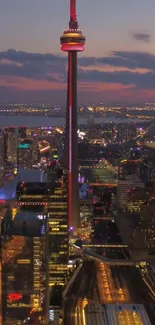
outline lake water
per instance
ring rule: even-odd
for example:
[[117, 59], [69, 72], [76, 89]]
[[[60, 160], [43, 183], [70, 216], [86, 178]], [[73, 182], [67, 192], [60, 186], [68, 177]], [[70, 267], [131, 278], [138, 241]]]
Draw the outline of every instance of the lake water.
[[[1, 115], [0, 118], [0, 128], [5, 127], [11, 127], [36, 127], [57, 126], [61, 126], [65, 125], [65, 118], [63, 117], [55, 117], [35, 116], [7, 116]], [[117, 123], [124, 123], [139, 122], [143, 122], [143, 120], [135, 119], [126, 119], [122, 118], [122, 119], [98, 117], [93, 118], [85, 117], [79, 117], [78, 120], [78, 124], [81, 125], [86, 125], [90, 123], [98, 124], [103, 123], [108, 123], [112, 122]]]

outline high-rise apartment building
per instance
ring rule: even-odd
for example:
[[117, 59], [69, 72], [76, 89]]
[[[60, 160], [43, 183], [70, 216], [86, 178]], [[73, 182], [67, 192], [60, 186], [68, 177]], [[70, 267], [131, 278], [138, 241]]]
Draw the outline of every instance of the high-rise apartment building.
[[48, 293], [48, 251], [47, 247], [48, 243], [47, 218], [43, 211], [39, 207], [37, 212], [21, 210], [18, 212], [9, 228], [3, 233], [2, 250], [2, 287], [3, 293], [2, 306], [3, 324], [8, 325], [17, 323], [22, 324], [29, 319], [37, 320], [37, 324], [47, 324], [48, 316], [48, 304], [49, 300]]
[[18, 136], [18, 132], [16, 128], [6, 128], [4, 131], [4, 155], [5, 163], [11, 162], [16, 168], [17, 162], [17, 154]]
[[17, 165], [17, 151], [18, 141], [18, 137], [17, 130], [16, 129], [12, 129], [14, 130], [9, 132], [8, 145], [8, 161], [12, 163], [16, 168]]
[[18, 168], [21, 167], [25, 168], [26, 169], [31, 169], [37, 162], [38, 164], [39, 156], [39, 148], [37, 142], [29, 139], [25, 139], [18, 145], [17, 152], [17, 164]]
[[27, 134], [27, 128], [25, 127], [21, 127], [19, 128], [18, 129], [18, 133], [20, 138], [23, 140], [26, 138]]
[[140, 211], [140, 215], [139, 222], [137, 222], [137, 225], [133, 231], [133, 241], [135, 248], [148, 250], [148, 252], [154, 252], [155, 250], [155, 199], [150, 199], [150, 200], [142, 205]]

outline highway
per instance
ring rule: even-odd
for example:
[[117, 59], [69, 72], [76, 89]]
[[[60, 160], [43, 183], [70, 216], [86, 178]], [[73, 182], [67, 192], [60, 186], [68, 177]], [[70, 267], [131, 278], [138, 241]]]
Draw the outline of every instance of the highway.
[[[98, 306], [103, 304], [109, 306], [113, 304], [117, 306], [127, 305], [132, 307], [135, 304], [140, 304], [144, 305], [152, 323], [155, 324], [155, 301], [150, 291], [144, 281], [144, 277], [139, 269], [135, 266], [128, 266], [108, 265], [103, 262], [101, 262], [86, 260], [80, 270], [75, 281], [74, 281], [66, 295], [63, 308], [64, 310], [64, 325], [86, 325], [107, 324], [105, 318], [105, 312]], [[132, 317], [130, 310], [126, 307], [120, 323], [124, 325], [124, 321], [128, 316]], [[90, 315], [87, 315], [87, 310], [93, 308], [100, 308], [96, 313], [91, 315], [91, 309], [90, 311]], [[137, 325], [142, 323], [137, 317]], [[93, 307], [86, 308], [90, 306]]]
[[64, 325], [85, 325], [84, 307], [85, 307], [87, 303], [92, 303], [95, 299], [95, 301], [99, 300], [98, 294], [99, 296], [99, 294], [97, 286], [96, 269], [96, 267], [94, 261], [85, 261], [78, 274], [76, 279], [71, 287], [68, 292], [64, 301], [64, 307], [63, 305], [64, 313]]
[[101, 303], [107, 304], [110, 303], [123, 303], [127, 302], [130, 303], [131, 299], [129, 291], [125, 282], [124, 278], [122, 277], [121, 276], [117, 267], [111, 267], [101, 262], [102, 263], [98, 263], [97, 272], [98, 285], [100, 292], [100, 299]]
[[137, 261], [129, 259], [128, 260], [124, 258], [120, 259], [114, 259], [105, 257], [95, 253], [92, 250], [88, 249], [83, 249], [83, 255], [88, 257], [88, 258], [92, 259], [96, 261], [103, 261], [105, 264], [110, 265], [126, 266], [127, 265], [134, 266], [134, 265], [139, 263], [139, 261], [135, 262]]
[[155, 301], [153, 296], [151, 292], [144, 281], [144, 277], [136, 266], [120, 266], [108, 265], [102, 262], [95, 262], [97, 263], [96, 267], [97, 271], [97, 278], [100, 295], [100, 303], [103, 304], [133, 304], [142, 304], [144, 305], [152, 323], [155, 324]]
[[85, 248], [116, 248], [116, 249], [120, 248], [124, 249], [122, 248], [128, 248], [128, 245], [120, 244], [119, 244], [115, 243], [117, 244], [84, 244], [82, 245], [84, 249]]
[[135, 266], [110, 266], [104, 263], [98, 263], [97, 272], [98, 285], [100, 289], [100, 295], [101, 303], [140, 303], [144, 304], [150, 301], [150, 295], [147, 287], [143, 279], [143, 278], [138, 270]]
[[86, 325], [151, 325], [150, 321], [143, 305], [135, 304], [120, 304], [116, 303], [118, 304], [110, 304], [104, 305], [98, 304], [94, 304], [86, 306], [85, 313]]

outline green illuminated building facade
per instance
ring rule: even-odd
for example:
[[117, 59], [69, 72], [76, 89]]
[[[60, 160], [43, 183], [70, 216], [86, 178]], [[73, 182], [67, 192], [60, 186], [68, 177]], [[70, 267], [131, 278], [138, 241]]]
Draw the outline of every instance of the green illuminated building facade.
[[17, 152], [17, 164], [18, 168], [21, 167], [25, 169], [32, 169], [33, 165], [37, 164], [39, 159], [39, 150], [38, 143], [34, 141], [29, 139], [25, 139], [18, 145]]

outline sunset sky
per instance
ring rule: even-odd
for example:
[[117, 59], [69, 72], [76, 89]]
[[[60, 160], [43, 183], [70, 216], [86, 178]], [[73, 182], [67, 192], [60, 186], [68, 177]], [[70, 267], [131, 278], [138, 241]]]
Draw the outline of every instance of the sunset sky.
[[[79, 82], [79, 103], [121, 102], [155, 101], [155, 22], [154, 18], [155, 0], [77, 0], [78, 19], [86, 37], [86, 51], [79, 55], [79, 70], [78, 74]], [[65, 104], [67, 56], [62, 54], [60, 50], [59, 39], [63, 29], [68, 28], [69, 12], [69, 0], [1, 0], [0, 39], [0, 101], [16, 101], [20, 102], [37, 101], [48, 101], [52, 103]]]

